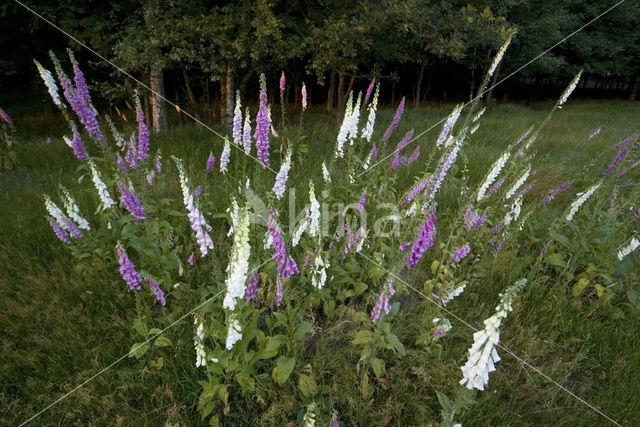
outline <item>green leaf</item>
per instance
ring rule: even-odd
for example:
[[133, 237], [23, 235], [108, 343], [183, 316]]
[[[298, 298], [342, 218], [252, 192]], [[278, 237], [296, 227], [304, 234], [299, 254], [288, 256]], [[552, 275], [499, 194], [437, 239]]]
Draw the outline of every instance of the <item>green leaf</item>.
[[451, 414], [452, 408], [453, 410], [453, 405], [451, 401], [447, 396], [442, 393], [438, 391], [436, 391], [437, 397], [440, 404], [446, 414]]
[[162, 331], [162, 330], [158, 328], [151, 328], [147, 333], [147, 335], [145, 336], [149, 337], [157, 335], [163, 332]]
[[373, 342], [373, 339], [372, 334], [370, 330], [361, 330], [356, 333], [356, 334], [353, 340], [352, 339], [352, 344], [357, 345], [361, 344], [364, 345], [369, 344]]
[[563, 268], [567, 265], [560, 253], [551, 253], [547, 258], [547, 263], [554, 266], [558, 267]]
[[363, 397], [368, 398], [373, 394], [373, 390], [369, 382], [368, 376], [369, 375], [365, 373], [362, 377], [361, 386], [361, 392]]
[[207, 402], [202, 410], [201, 417], [201, 421], [202, 421], [211, 413], [215, 406], [214, 402], [212, 401], [208, 401], [210, 402]]
[[149, 347], [148, 343], [134, 343], [130, 349], [129, 353], [129, 357], [134, 357], [138, 359], [146, 353]]
[[283, 385], [288, 379], [295, 366], [295, 358], [291, 358], [284, 356], [280, 356], [277, 361], [272, 374], [273, 378], [279, 383], [277, 384]]
[[573, 285], [572, 290], [572, 295], [575, 297], [581, 295], [589, 284], [589, 280], [583, 277], [577, 282]]
[[298, 325], [294, 334], [294, 339], [298, 340], [302, 339], [305, 335], [313, 331], [313, 328], [311, 324], [305, 321], [304, 321]]
[[359, 282], [355, 284], [354, 289], [354, 296], [358, 296], [362, 294], [367, 290], [368, 286], [366, 283], [362, 282]]
[[309, 399], [315, 396], [317, 388], [317, 385], [313, 377], [304, 374], [300, 374], [298, 384], [299, 389], [304, 396]]
[[262, 360], [263, 359], [268, 359], [276, 356], [279, 350], [275, 349], [271, 349], [267, 350], [267, 349], [257, 351], [252, 361]]
[[394, 348], [396, 351], [402, 355], [405, 355], [406, 351], [404, 345], [401, 343], [396, 335], [392, 333], [387, 333], [386, 337], [389, 342]]
[[226, 406], [228, 403], [228, 399], [229, 393], [227, 387], [224, 385], [219, 385], [217, 392], [219, 398]]
[[368, 274], [369, 278], [376, 282], [385, 274], [385, 271], [376, 265], [372, 263], [369, 265]]
[[376, 378], [380, 379], [383, 375], [385, 371], [385, 364], [384, 360], [375, 357], [371, 359], [371, 365], [376, 376]]
[[275, 316], [277, 320], [276, 325], [279, 324], [286, 326], [287, 324], [287, 317], [283, 314], [279, 312], [274, 312], [273, 315]]
[[637, 291], [633, 289], [629, 289], [626, 294], [629, 300], [636, 310], [640, 310], [640, 292]]
[[171, 346], [173, 345], [170, 339], [163, 335], [160, 335], [155, 341], [154, 346], [157, 347], [164, 347]]
[[439, 264], [440, 263], [436, 260], [434, 260], [431, 265], [431, 271], [433, 275], [435, 275], [437, 271]]
[[142, 319], [138, 318], [134, 320], [133, 325], [134, 330], [141, 336], [143, 337], [147, 337], [148, 331], [148, 329], [146, 325]]
[[282, 344], [286, 343], [286, 342], [288, 338], [286, 335], [276, 335], [272, 337], [271, 337], [267, 343], [266, 348], [267, 351], [272, 350], [277, 350]]
[[245, 373], [238, 373], [235, 378], [238, 383], [241, 387], [243, 396], [247, 396], [253, 392], [255, 388], [255, 380], [249, 375]]
[[368, 321], [369, 317], [369, 315], [365, 312], [359, 311], [352, 314], [352, 321], [355, 323], [364, 323]]

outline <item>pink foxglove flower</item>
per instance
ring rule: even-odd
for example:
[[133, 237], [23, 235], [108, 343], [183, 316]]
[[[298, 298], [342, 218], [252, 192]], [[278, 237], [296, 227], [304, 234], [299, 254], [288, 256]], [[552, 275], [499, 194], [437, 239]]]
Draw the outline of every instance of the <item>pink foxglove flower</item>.
[[194, 254], [193, 251], [187, 261], [191, 266], [194, 266]]
[[363, 210], [366, 199], [367, 192], [365, 191], [364, 191], [361, 196], [361, 198], [357, 206], [356, 211], [357, 214], [360, 214], [362, 211]]
[[302, 90], [301, 88], [302, 104], [302, 110], [305, 111], [307, 107], [307, 91], [305, 83], [303, 81]]
[[0, 116], [7, 124], [12, 125], [13, 125], [13, 121], [9, 115], [2, 109], [0, 107]]
[[373, 78], [370, 83], [365, 94], [364, 103], [366, 105], [370, 98], [373, 91], [373, 89], [375, 85], [375, 78]]
[[78, 131], [75, 128], [73, 131], [73, 138], [71, 142], [71, 146], [76, 157], [82, 162], [87, 161], [87, 156], [81, 139]]
[[207, 160], [206, 167], [206, 171], [209, 172], [213, 172], [214, 167], [215, 163], [215, 158], [211, 152]]
[[140, 106], [136, 111], [136, 121], [138, 122], [139, 128], [138, 144], [137, 153], [137, 159], [142, 160], [149, 157], [149, 130], [144, 120], [144, 115]]
[[254, 300], [256, 306], [258, 306], [258, 300], [257, 296], [258, 288], [258, 274], [255, 272], [253, 272], [247, 286], [245, 303], [248, 304], [253, 300]]
[[230, 146], [229, 142], [226, 138], [223, 150], [220, 157], [220, 169], [222, 173], [226, 173], [227, 170], [230, 157]]
[[282, 71], [282, 72], [279, 83], [279, 87], [281, 92], [285, 91], [286, 83], [286, 81], [284, 71]]

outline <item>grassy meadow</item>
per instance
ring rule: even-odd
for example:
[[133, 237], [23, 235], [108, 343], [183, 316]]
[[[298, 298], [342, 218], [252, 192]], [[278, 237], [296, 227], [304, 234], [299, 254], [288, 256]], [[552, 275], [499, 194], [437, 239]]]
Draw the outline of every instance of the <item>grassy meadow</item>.
[[[96, 205], [90, 175], [79, 176], [76, 170], [79, 164], [61, 138], [67, 124], [57, 115], [15, 116], [20, 167], [0, 175], [0, 265], [4, 266], [0, 275], [0, 330], [0, 425], [18, 425], [127, 353], [137, 339], [131, 325], [136, 315], [136, 299], [126, 290], [117, 270], [96, 270], [78, 263], [56, 237], [47, 222], [42, 193], [54, 194], [60, 182], [74, 193], [84, 215], [91, 218]], [[441, 421], [441, 408], [436, 391], [469, 404], [454, 418], [463, 425], [607, 425], [605, 419], [503, 351], [485, 392], [468, 392], [458, 385], [473, 331], [451, 319], [453, 328], [437, 345], [424, 349], [412, 349], [386, 366], [386, 376], [375, 383], [376, 393], [370, 398], [361, 397], [355, 365], [359, 355], [346, 345], [354, 325], [347, 319], [315, 335], [307, 350], [316, 377], [329, 386], [342, 425], [432, 425]], [[530, 283], [516, 299], [514, 309], [501, 328], [501, 342], [521, 358], [623, 425], [640, 425], [640, 322], [640, 314], [621, 299], [624, 314], [612, 316], [599, 308], [597, 298], [584, 297], [581, 304], [572, 304], [572, 288], [562, 281], [544, 280]], [[541, 199], [551, 190], [573, 179], [576, 187], [559, 195], [547, 210], [537, 209], [519, 246], [504, 249], [483, 272], [483, 283], [474, 285], [447, 307], [457, 315], [478, 328], [493, 313], [498, 294], [520, 277], [522, 270], [536, 260], [552, 220], [562, 214], [578, 192], [595, 181], [615, 156], [615, 145], [639, 132], [640, 102], [570, 100], [541, 131], [532, 165], [538, 171], [530, 198]], [[175, 345], [139, 359], [125, 358], [34, 419], [33, 425], [199, 425], [200, 417], [197, 408], [204, 373], [194, 367], [193, 326], [190, 316], [167, 332]], [[161, 149], [164, 167], [174, 184], [166, 190], [179, 193], [177, 174], [168, 156], [172, 153], [184, 159], [192, 178], [224, 213], [236, 184], [203, 173], [210, 150], [218, 157], [222, 148], [219, 138], [199, 126], [188, 124], [151, 138], [151, 152]], [[484, 115], [479, 129], [464, 153], [472, 183], [480, 182], [497, 156], [532, 125], [543, 121], [552, 103], [498, 104]], [[295, 152], [288, 184], [304, 196], [309, 178], [321, 183], [321, 162], [332, 157], [341, 117], [313, 109], [304, 114], [303, 133], [308, 152]], [[296, 417], [282, 400], [268, 405], [256, 398], [252, 404], [230, 401], [228, 425], [294, 425]], [[414, 320], [426, 303], [410, 291], [402, 296], [400, 311], [393, 321], [393, 330], [403, 342], [415, 341], [422, 325]], [[431, 105], [405, 112], [395, 137], [413, 128], [418, 134], [449, 114], [453, 105]], [[230, 247], [223, 221], [213, 221], [214, 257], [225, 265]], [[443, 125], [439, 125], [416, 141], [423, 153], [410, 171], [421, 172], [420, 162], [427, 158]], [[439, 216], [458, 207], [457, 186], [445, 185], [440, 195]], [[225, 280], [224, 270], [191, 277], [192, 285]], [[394, 109], [379, 110], [375, 140], [393, 118]], [[256, 166], [232, 150], [231, 167], [250, 171]], [[199, 299], [181, 300], [183, 307], [172, 312], [185, 314]], [[406, 172], [396, 188], [409, 188], [415, 180]], [[424, 279], [418, 270], [408, 279], [420, 290]], [[274, 182], [253, 181], [255, 186], [270, 189]], [[602, 132], [588, 143], [584, 140], [600, 127]], [[297, 123], [299, 113], [289, 113], [289, 121]], [[278, 126], [280, 119], [274, 111], [274, 125]], [[428, 262], [418, 268], [428, 270]]]

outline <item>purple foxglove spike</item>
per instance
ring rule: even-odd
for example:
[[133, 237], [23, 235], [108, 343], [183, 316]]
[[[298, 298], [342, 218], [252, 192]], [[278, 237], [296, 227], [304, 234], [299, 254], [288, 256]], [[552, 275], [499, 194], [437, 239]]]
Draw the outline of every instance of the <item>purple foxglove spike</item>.
[[594, 132], [587, 138], [585, 142], [587, 143], [594, 139], [600, 132], [601, 130], [601, 128], [599, 128]]
[[418, 194], [426, 187], [430, 179], [426, 179], [421, 182], [412, 189], [407, 197], [402, 203], [402, 207], [404, 207], [408, 205], [413, 199]]
[[471, 249], [469, 245], [467, 245], [463, 247], [454, 252], [452, 258], [452, 263], [455, 264], [459, 262], [463, 259], [470, 253]]
[[403, 113], [405, 106], [405, 98], [403, 97], [399, 105], [395, 115], [392, 123], [387, 130], [384, 135], [382, 139], [383, 143], [387, 141], [391, 135], [392, 133], [397, 127]]
[[87, 160], [87, 156], [82, 141], [78, 132], [75, 128], [73, 134], [73, 138], [71, 144], [74, 153], [79, 160], [83, 162]]
[[434, 243], [436, 234], [435, 225], [436, 216], [434, 210], [429, 214], [429, 218], [421, 230], [416, 241], [412, 247], [407, 262], [407, 267], [410, 268], [417, 264], [423, 255]]
[[0, 107], [0, 116], [7, 124], [12, 125], [13, 125], [13, 121], [9, 115], [2, 109]]
[[504, 177], [503, 179], [502, 179], [498, 182], [494, 184], [487, 194], [487, 197], [492, 195], [497, 192], [499, 188], [501, 188], [502, 185], [505, 181]]
[[118, 183], [118, 187], [120, 191], [121, 195], [121, 200], [125, 207], [136, 219], [135, 223], [137, 224], [141, 220], [145, 218], [144, 209], [139, 200], [135, 195], [132, 188], [128, 190], [120, 183]]
[[117, 165], [122, 173], [125, 174], [127, 171], [126, 165], [124, 160], [118, 153], [117, 158]]
[[193, 251], [187, 261], [191, 266], [194, 266], [194, 254]]
[[207, 160], [206, 167], [206, 171], [209, 172], [213, 172], [215, 163], [215, 158], [211, 152]]
[[71, 244], [71, 242], [68, 235], [66, 231], [59, 226], [56, 222], [52, 221], [48, 222], [52, 228], [58, 239], [67, 244]]
[[420, 154], [420, 147], [416, 147], [413, 152], [413, 153], [407, 160], [403, 165], [405, 168], [415, 161], [416, 160], [417, 160]]
[[104, 142], [104, 138], [100, 132], [98, 123], [96, 118], [96, 114], [73, 88], [71, 83], [66, 76], [60, 75], [60, 82], [65, 97], [85, 128], [91, 136], [96, 137], [98, 141]]
[[147, 278], [147, 283], [148, 281], [151, 290], [155, 296], [156, 300], [160, 302], [162, 306], [166, 306], [166, 300], [164, 294], [164, 293], [160, 288], [158, 284], [150, 279]]
[[144, 121], [144, 115], [142, 110], [138, 109], [136, 112], [136, 120], [139, 125], [139, 133], [138, 140], [139, 140], [137, 152], [137, 159], [142, 160], [149, 157], [149, 130]]
[[69, 230], [70, 236], [77, 239], [83, 237], [83, 235], [79, 229], [77, 228], [73, 222], [66, 220], [65, 223], [67, 230]]
[[375, 84], [375, 78], [373, 78], [368, 87], [365, 96], [364, 100], [364, 104], [365, 106], [368, 102], [370, 98], [374, 88]]
[[279, 87], [281, 92], [284, 92], [286, 87], [286, 80], [285, 75], [283, 70], [282, 72], [279, 83]]
[[125, 156], [125, 159], [130, 169], [138, 169], [139, 166], [137, 160], [138, 155], [137, 154], [137, 143], [136, 139], [134, 135], [132, 135], [130, 141], [128, 150]]
[[90, 106], [92, 103], [87, 84], [83, 73], [80, 68], [78, 63], [75, 58], [71, 52], [69, 52], [70, 60], [72, 64], [74, 75], [74, 80], [76, 92], [80, 98], [84, 101], [87, 106]]
[[[409, 142], [413, 136], [414, 132], [415, 131], [411, 130], [405, 136], [397, 146], [394, 153], [394, 159], [392, 163], [391, 169], [392, 173], [400, 164], [405, 163], [399, 157], [401, 152], [404, 148]], [[405, 160], [406, 163], [406, 157]]]
[[363, 210], [366, 199], [367, 192], [365, 191], [364, 191], [361, 196], [361, 198], [358, 204], [356, 209], [356, 213], [359, 215], [362, 211]]
[[256, 141], [257, 155], [258, 158], [261, 162], [263, 169], [269, 166], [269, 134], [271, 122], [268, 116], [266, 85], [266, 79], [263, 73], [260, 78], [261, 89], [260, 92], [260, 104], [256, 119], [256, 126], [254, 134], [254, 137]]
[[283, 287], [282, 282], [278, 280], [276, 290], [275, 299], [275, 303], [277, 307], [279, 307], [282, 301], [283, 297]]
[[246, 289], [246, 293], [245, 304], [249, 304], [251, 300], [254, 300], [257, 308], [258, 302], [257, 293], [259, 289], [258, 286], [258, 274], [255, 272], [253, 272]]
[[142, 279], [139, 273], [135, 269], [135, 267], [128, 257], [126, 253], [123, 248], [118, 248], [118, 253], [120, 269], [120, 273], [123, 279], [128, 285], [130, 290], [140, 290], [141, 288]]

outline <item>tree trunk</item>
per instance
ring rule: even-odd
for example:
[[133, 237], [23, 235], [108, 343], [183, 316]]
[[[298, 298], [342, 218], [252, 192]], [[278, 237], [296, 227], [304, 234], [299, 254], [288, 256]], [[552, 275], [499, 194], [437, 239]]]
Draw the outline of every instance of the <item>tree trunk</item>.
[[232, 119], [234, 112], [234, 104], [235, 94], [233, 74], [233, 69], [231, 66], [227, 66], [226, 75], [226, 89], [227, 93], [226, 98], [227, 103], [226, 106], [226, 120], [229, 127], [231, 127], [232, 123]]
[[633, 84], [631, 92], [629, 98], [629, 100], [634, 101], [636, 100], [638, 92], [640, 89], [640, 74], [637, 74], [635, 78], [635, 82]]
[[331, 112], [333, 108], [334, 93], [335, 87], [335, 74], [332, 72], [330, 72], [330, 82], [327, 97], [327, 104], [326, 106], [327, 112]]
[[227, 98], [226, 78], [226, 74], [220, 76], [220, 103], [219, 107], [220, 117], [220, 121], [223, 125], [227, 125], [226, 109], [227, 111], [227, 103], [226, 96]]
[[194, 95], [191, 87], [190, 80], [186, 68], [183, 68], [183, 76], [185, 83], [186, 90], [187, 96], [193, 112], [194, 117], [199, 120], [200, 118], [200, 108], [198, 103]]
[[[151, 97], [152, 121], [152, 128], [155, 133], [168, 130], [168, 125], [166, 105], [164, 101], [165, 95], [163, 68], [159, 65], [162, 53], [156, 48], [151, 51], [150, 68], [150, 86], [153, 93]], [[150, 0], [143, 3], [143, 15], [146, 29], [148, 34], [155, 34], [155, 23], [156, 19], [155, 15], [158, 5], [156, 1]]]
[[421, 95], [421, 90], [422, 82], [424, 74], [424, 70], [426, 66], [426, 62], [424, 60], [420, 65], [418, 76], [416, 84], [416, 91], [414, 103], [414, 108], [415, 108], [419, 107], [420, 103]]
[[337, 97], [338, 109], [340, 112], [343, 111], [344, 92], [344, 76], [343, 72], [339, 72], [338, 75], [338, 82]]
[[[350, 81], [348, 87], [345, 93], [345, 96], [349, 94], [352, 90], [355, 80], [356, 76], [355, 73], [351, 76]], [[355, 98], [354, 101], [355, 103]]]
[[175, 95], [175, 103], [177, 107], [178, 116], [179, 118], [179, 123], [181, 127], [183, 124], [182, 109], [180, 106], [180, 101], [179, 94], [178, 85], [174, 85]]
[[151, 99], [152, 115], [152, 122], [153, 130], [155, 133], [168, 130], [168, 123], [166, 105], [164, 101], [165, 96], [164, 77], [162, 68], [152, 63], [150, 74], [150, 84], [153, 94]]

